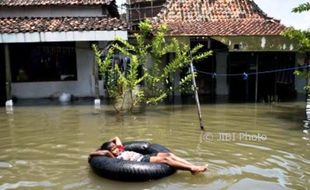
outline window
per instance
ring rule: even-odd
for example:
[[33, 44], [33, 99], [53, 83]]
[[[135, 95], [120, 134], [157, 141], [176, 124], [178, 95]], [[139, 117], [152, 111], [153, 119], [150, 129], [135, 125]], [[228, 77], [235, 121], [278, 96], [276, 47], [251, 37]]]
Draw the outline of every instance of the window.
[[10, 45], [10, 56], [12, 71], [12, 82], [28, 82], [51, 81], [78, 80], [77, 79], [76, 58], [75, 45], [74, 43], [26, 43], [24, 44], [14, 44]]

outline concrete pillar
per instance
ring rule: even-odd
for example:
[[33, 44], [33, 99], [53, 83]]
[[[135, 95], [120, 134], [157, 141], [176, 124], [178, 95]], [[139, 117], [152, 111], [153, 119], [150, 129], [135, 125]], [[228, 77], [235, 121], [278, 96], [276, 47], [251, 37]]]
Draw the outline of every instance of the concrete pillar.
[[[95, 109], [99, 109], [101, 108], [100, 91], [99, 71], [99, 67], [95, 60], [95, 57], [93, 57], [93, 71], [92, 75], [94, 79], [94, 91], [95, 95], [94, 104]], [[109, 48], [108, 43], [109, 42], [103, 41], [98, 43], [97, 44], [99, 49], [103, 49], [103, 53], [106, 54]], [[104, 91], [103, 85], [104, 81], [102, 81], [102, 90]]]
[[8, 100], [12, 99], [11, 88], [11, 67], [9, 53], [9, 49], [8, 44], [5, 44], [4, 47], [5, 55], [4, 53], [5, 57], [5, 67], [6, 89], [6, 99]]
[[5, 104], [7, 112], [13, 112], [13, 106], [12, 95], [11, 88], [12, 90], [11, 83], [12, 85], [11, 72], [11, 67], [9, 53], [9, 48], [8, 44], [5, 44], [4, 47], [5, 65], [5, 69], [6, 91], [6, 100], [7, 100]]
[[[228, 52], [216, 52], [216, 73], [221, 74], [226, 74], [227, 72], [227, 62]], [[227, 82], [227, 77], [225, 76], [218, 76], [216, 79], [216, 95], [223, 96], [227, 96], [229, 93], [229, 88]]]
[[[307, 84], [307, 79], [304, 77], [299, 76], [295, 76], [295, 89], [297, 93], [298, 97], [296, 98], [303, 100], [301, 99], [305, 99], [306, 95], [306, 90], [304, 88]], [[305, 55], [301, 53], [296, 53], [296, 66], [303, 65], [304, 65]]]
[[95, 94], [94, 105], [95, 109], [100, 109], [101, 107], [100, 93], [99, 90], [100, 92], [99, 83], [99, 70], [98, 66], [99, 67], [94, 58], [93, 65], [93, 70], [94, 82]]
[[[170, 76], [172, 77], [170, 77], [172, 81], [174, 87], [177, 87], [178, 86], [181, 79], [179, 70], [178, 72], [175, 73]], [[177, 96], [181, 96], [181, 93], [179, 91], [175, 91], [174, 93], [173, 91], [174, 96], [179, 97]]]

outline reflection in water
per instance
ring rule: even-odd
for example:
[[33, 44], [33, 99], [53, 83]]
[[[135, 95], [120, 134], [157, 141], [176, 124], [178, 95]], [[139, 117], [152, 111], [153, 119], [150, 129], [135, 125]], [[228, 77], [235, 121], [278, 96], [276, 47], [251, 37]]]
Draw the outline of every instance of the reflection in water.
[[[271, 189], [309, 189], [310, 179], [310, 169], [309, 134], [302, 131], [302, 122], [303, 106], [298, 104], [272, 105], [237, 104], [202, 105], [203, 118], [207, 131], [200, 131], [196, 113], [195, 105], [183, 105], [160, 106], [140, 111], [132, 115], [116, 116], [111, 106], [102, 106], [100, 110], [90, 105], [70, 106], [37, 106], [15, 107], [13, 113], [7, 113], [4, 108], [0, 112], [0, 190], [13, 189], [137, 189]], [[145, 140], [164, 145], [180, 156], [196, 164], [209, 164], [209, 171], [203, 175], [193, 176], [187, 172], [179, 172], [169, 177], [159, 180], [140, 183], [129, 183], [112, 181], [96, 176], [90, 169], [87, 162], [88, 153], [96, 148], [104, 141], [117, 135], [126, 140]]]

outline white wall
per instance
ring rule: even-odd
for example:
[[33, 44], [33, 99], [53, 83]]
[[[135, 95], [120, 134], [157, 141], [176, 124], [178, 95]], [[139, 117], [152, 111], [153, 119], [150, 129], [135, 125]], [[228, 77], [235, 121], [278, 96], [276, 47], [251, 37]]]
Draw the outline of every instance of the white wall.
[[48, 17], [75, 16], [81, 16], [79, 17], [88, 16], [102, 16], [102, 10], [101, 6], [87, 6], [87, 8], [83, 7], [74, 6], [66, 7], [61, 7], [57, 6], [57, 8], [49, 7], [37, 6], [39, 7], [18, 7], [10, 8], [0, 7], [0, 17]]
[[12, 95], [18, 98], [45, 98], [58, 95], [63, 92], [66, 92], [78, 97], [88, 97], [94, 95], [93, 84], [93, 65], [94, 61], [93, 57], [93, 53], [91, 50], [88, 42], [77, 42], [76, 45], [77, 72], [77, 81], [68, 81], [46, 82], [32, 82], [16, 83], [12, 83]]
[[96, 30], [94, 31], [74, 31], [52, 32], [37, 32], [15, 33], [8, 33], [0, 34], [0, 43], [17, 43], [40, 42], [60, 42], [85, 41], [110, 41], [115, 39], [115, 37], [120, 37], [124, 39], [127, 39], [127, 31], [123, 30], [112, 30], [108, 31], [102, 30]]

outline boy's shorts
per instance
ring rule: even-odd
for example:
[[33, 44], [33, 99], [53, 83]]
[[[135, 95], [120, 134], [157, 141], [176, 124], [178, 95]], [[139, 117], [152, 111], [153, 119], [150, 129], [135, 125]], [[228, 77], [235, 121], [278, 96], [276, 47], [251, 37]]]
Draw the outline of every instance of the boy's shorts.
[[139, 161], [142, 162], [150, 162], [150, 157], [155, 156], [157, 156], [157, 153], [151, 153], [153, 154], [148, 154], [143, 156], [143, 158]]

